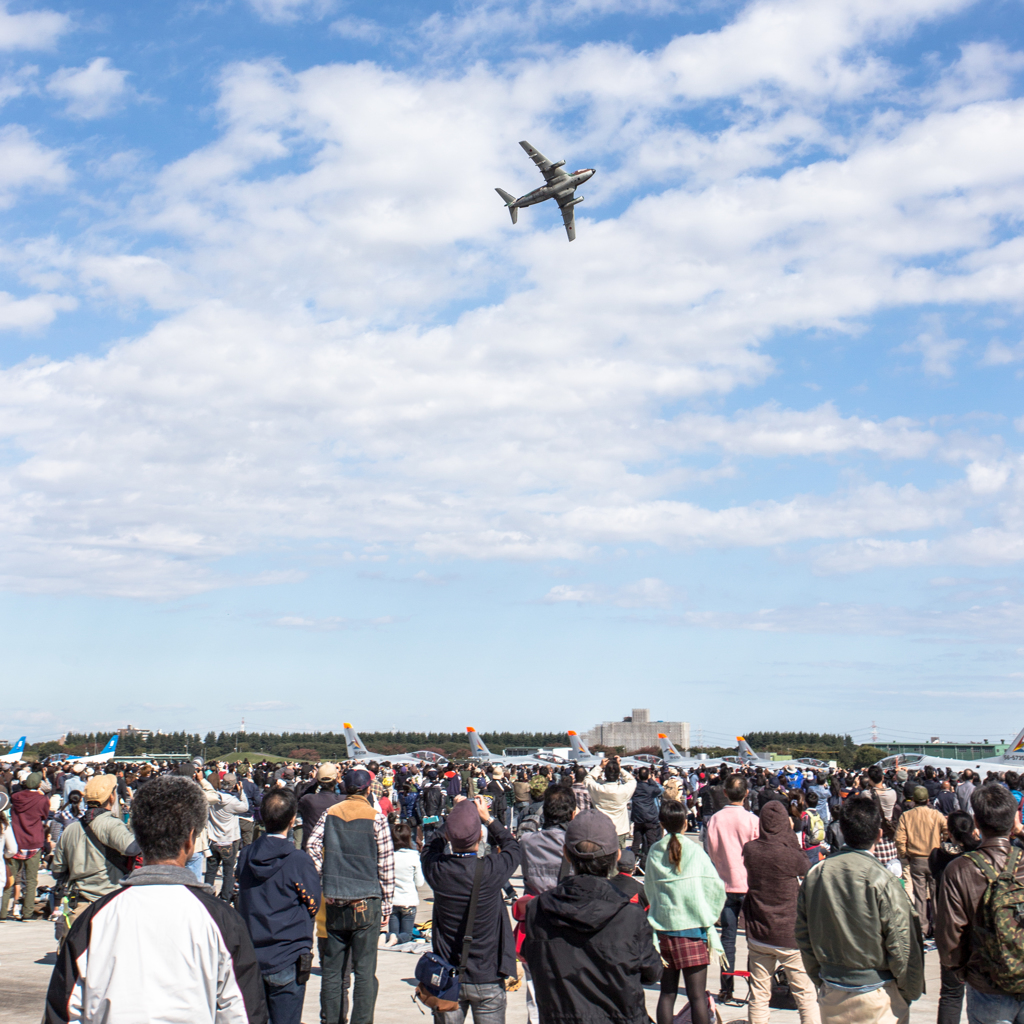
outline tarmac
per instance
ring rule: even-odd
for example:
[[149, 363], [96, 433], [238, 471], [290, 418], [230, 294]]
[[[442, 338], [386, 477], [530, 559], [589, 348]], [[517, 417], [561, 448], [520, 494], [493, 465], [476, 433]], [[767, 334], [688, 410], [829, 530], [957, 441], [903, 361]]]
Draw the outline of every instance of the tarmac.
[[[47, 921], [17, 922], [0, 922], [0, 1024], [37, 1024], [41, 1021], [46, 992], [55, 959], [54, 925]], [[421, 1014], [421, 1005], [412, 999], [415, 988], [414, 969], [418, 954], [381, 948], [378, 952], [377, 974], [379, 985], [374, 1024], [407, 1024], [421, 1020], [429, 1024], [429, 1016]], [[939, 966], [937, 952], [926, 953], [927, 993], [912, 1006], [910, 1016], [912, 1024], [936, 1021], [939, 989]], [[315, 966], [306, 990], [303, 1024], [319, 1024], [320, 967]], [[508, 995], [507, 1024], [527, 1024], [526, 991], [524, 985]], [[416, 921], [426, 921], [432, 917], [432, 893], [428, 887], [420, 890], [420, 906]], [[745, 1006], [721, 1006], [723, 1024], [747, 1020]], [[797, 1011], [771, 1010], [770, 1024], [799, 1024]], [[646, 990], [647, 1009], [653, 1019], [659, 992], [656, 984]], [[737, 945], [737, 966], [742, 967], [746, 961], [745, 939], [741, 930]], [[709, 973], [709, 990], [717, 992], [717, 973], [713, 968]], [[681, 993], [676, 1004], [677, 1014], [686, 1005], [685, 995]], [[745, 983], [738, 978], [736, 995], [745, 996]], [[48, 883], [50, 878], [41, 872], [40, 884]], [[512, 881], [521, 892], [521, 881], [518, 876]]]

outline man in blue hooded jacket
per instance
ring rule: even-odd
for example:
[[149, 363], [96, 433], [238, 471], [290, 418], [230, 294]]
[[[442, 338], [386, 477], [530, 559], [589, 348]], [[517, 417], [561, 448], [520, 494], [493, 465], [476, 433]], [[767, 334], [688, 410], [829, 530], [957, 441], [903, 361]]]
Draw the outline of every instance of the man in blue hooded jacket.
[[260, 812], [267, 834], [241, 850], [238, 868], [239, 893], [238, 908], [246, 924], [255, 947], [262, 975], [271, 1024], [300, 1024], [313, 940], [313, 922], [321, 900], [321, 884], [314, 864], [308, 853], [296, 849], [288, 834], [296, 819], [297, 803], [294, 791], [284, 788], [270, 790], [263, 800]]

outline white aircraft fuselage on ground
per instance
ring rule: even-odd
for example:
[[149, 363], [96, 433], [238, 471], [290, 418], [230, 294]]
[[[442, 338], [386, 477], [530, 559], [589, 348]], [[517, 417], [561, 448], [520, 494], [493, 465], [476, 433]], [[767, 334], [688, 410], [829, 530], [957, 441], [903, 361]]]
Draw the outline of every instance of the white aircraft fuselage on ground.
[[423, 750], [394, 755], [371, 752], [365, 747], [351, 723], [344, 723], [343, 727], [346, 740], [347, 755], [349, 760], [366, 763], [372, 761], [380, 763], [385, 761], [394, 764], [418, 764], [422, 762], [436, 763], [448, 760], [444, 756], [432, 751]]
[[970, 761], [938, 757], [915, 753], [891, 755], [875, 763], [884, 769], [895, 768], [904, 768], [915, 770], [931, 767], [944, 771], [948, 768], [958, 773], [969, 769], [982, 775], [990, 771], [1001, 771], [1014, 770], [1024, 773], [1024, 730], [1022, 730], [1003, 754], [992, 757]]

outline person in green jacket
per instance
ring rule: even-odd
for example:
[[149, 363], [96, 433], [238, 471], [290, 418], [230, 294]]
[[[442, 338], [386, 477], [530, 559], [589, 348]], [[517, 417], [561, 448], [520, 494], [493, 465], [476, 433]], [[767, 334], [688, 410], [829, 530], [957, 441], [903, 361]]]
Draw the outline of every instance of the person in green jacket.
[[709, 1024], [710, 1016], [706, 985], [711, 949], [721, 954], [722, 948], [714, 925], [720, 916], [726, 900], [724, 885], [708, 855], [695, 843], [680, 841], [680, 835], [686, 831], [687, 809], [678, 801], [666, 800], [661, 805], [660, 821], [666, 832], [649, 850], [644, 882], [650, 904], [648, 918], [665, 965], [657, 1011], [657, 1024], [672, 1024], [681, 972], [690, 1006], [692, 1024]]
[[882, 835], [882, 811], [870, 796], [849, 797], [839, 815], [845, 846], [810, 870], [798, 896], [795, 938], [808, 974], [817, 987], [822, 1024], [907, 1024], [910, 1004], [924, 991], [924, 953], [920, 921], [898, 878], [875, 859], [871, 850]]

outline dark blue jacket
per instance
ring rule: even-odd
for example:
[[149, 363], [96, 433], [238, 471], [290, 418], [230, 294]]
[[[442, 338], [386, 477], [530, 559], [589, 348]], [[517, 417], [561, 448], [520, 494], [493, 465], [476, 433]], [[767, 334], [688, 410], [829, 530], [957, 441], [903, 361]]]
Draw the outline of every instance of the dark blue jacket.
[[255, 783], [248, 779], [242, 779], [242, 786], [243, 792], [248, 801], [250, 812], [240, 816], [257, 820], [261, 820], [259, 810], [262, 800], [263, 792]]
[[301, 954], [311, 951], [313, 940], [313, 923], [321, 898], [321, 884], [312, 860], [307, 853], [296, 849], [291, 841], [275, 836], [266, 835], [242, 850], [239, 856], [237, 874], [239, 889], [238, 908], [250, 933], [262, 974], [275, 973], [296, 962]]

